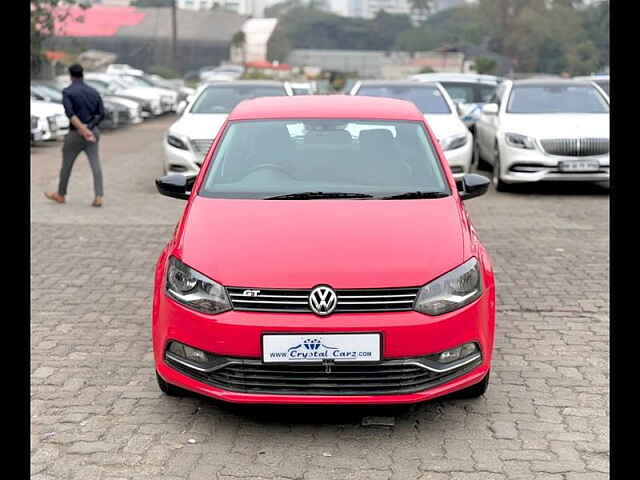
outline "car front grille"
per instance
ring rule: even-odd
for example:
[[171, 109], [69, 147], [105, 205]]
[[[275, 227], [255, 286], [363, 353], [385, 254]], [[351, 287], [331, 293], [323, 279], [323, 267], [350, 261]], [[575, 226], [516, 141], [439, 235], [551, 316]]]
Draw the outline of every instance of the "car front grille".
[[191, 141], [192, 147], [195, 152], [203, 157], [205, 156], [209, 149], [214, 139], [195, 139]]
[[224, 390], [246, 393], [318, 395], [334, 395], [338, 396], [400, 394], [412, 393], [427, 390], [467, 373], [482, 363], [480, 355], [474, 360], [457, 368], [444, 372], [435, 372], [418, 365], [410, 359], [381, 361], [372, 364], [334, 363], [330, 365], [302, 364], [270, 365], [254, 359], [224, 358], [218, 357], [222, 362], [222, 366], [210, 372], [198, 371], [165, 355], [166, 362], [173, 368], [199, 381]]
[[603, 138], [574, 138], [572, 139], [551, 139], [541, 140], [540, 143], [545, 152], [551, 155], [581, 157], [603, 155], [609, 153], [609, 139]]
[[[346, 313], [404, 311], [412, 310], [415, 299], [420, 287], [408, 287], [404, 288], [356, 289], [336, 289], [337, 303], [334, 313]], [[264, 311], [298, 313], [312, 313], [308, 300], [312, 289], [259, 289], [248, 287], [227, 287], [227, 291], [235, 310], [253, 311]]]
[[48, 116], [47, 119], [50, 131], [53, 132], [57, 131], [58, 129], [57, 116]]

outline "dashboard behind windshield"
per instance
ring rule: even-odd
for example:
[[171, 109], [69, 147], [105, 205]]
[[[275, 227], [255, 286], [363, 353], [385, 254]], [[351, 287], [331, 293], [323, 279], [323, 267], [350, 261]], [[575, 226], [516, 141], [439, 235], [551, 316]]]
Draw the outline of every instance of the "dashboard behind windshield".
[[223, 198], [265, 198], [302, 192], [335, 192], [376, 196], [418, 191], [450, 193], [440, 164], [423, 124], [419, 122], [342, 119], [291, 119], [277, 120], [235, 121], [230, 123], [217, 149], [199, 193], [204, 196]]

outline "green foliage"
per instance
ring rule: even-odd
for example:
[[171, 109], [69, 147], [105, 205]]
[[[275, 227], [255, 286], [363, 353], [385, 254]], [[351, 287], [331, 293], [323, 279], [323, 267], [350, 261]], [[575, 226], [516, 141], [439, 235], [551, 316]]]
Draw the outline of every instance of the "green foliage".
[[285, 2], [286, 4], [277, 4], [269, 11], [269, 15], [280, 14], [280, 20], [268, 43], [268, 59], [283, 61], [291, 48], [324, 49], [383, 50], [390, 50], [393, 46], [398, 35], [412, 27], [408, 15], [392, 15], [380, 10], [373, 20], [345, 17], [323, 11], [313, 7], [297, 6], [295, 2]]
[[497, 62], [491, 58], [483, 57], [477, 57], [474, 62], [474, 70], [479, 74], [495, 74], [497, 66]]
[[419, 72], [420, 73], [435, 73], [435, 71], [432, 67], [428, 66], [424, 66], [426, 67], [421, 68]]
[[[54, 34], [54, 27], [57, 22], [64, 22], [70, 18], [70, 10], [74, 5], [84, 9], [89, 8], [85, 4], [77, 0], [31, 0], [31, 53], [31, 63], [32, 73], [37, 74], [47, 62], [44, 56], [44, 42]], [[82, 17], [75, 19], [82, 22]]]
[[[517, 71], [557, 74], [565, 72], [574, 75], [586, 71], [595, 71], [609, 64], [609, 3], [605, 1], [578, 8], [579, 0], [481, 0], [474, 4], [446, 9], [429, 16], [420, 26], [413, 28], [407, 15], [391, 15], [381, 10], [372, 20], [343, 17], [309, 6], [303, 6], [300, 0], [286, 0], [266, 9], [266, 16], [279, 17], [279, 22], [268, 44], [268, 59], [283, 61], [292, 48], [325, 49], [428, 51], [444, 46], [465, 47], [478, 47], [511, 60]], [[425, 11], [432, 6], [432, 0], [411, 0], [413, 11]], [[479, 58], [475, 64], [483, 71], [498, 71], [498, 66]]]

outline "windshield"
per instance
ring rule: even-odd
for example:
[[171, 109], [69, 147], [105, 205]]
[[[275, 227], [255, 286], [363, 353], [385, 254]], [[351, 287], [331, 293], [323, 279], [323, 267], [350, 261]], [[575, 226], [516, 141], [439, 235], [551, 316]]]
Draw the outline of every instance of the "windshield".
[[520, 114], [542, 114], [565, 113], [609, 113], [609, 106], [599, 92], [593, 87], [589, 85], [558, 85], [537, 85], [515, 86], [512, 90], [507, 108], [507, 113]]
[[259, 97], [283, 96], [287, 94], [282, 86], [240, 85], [218, 85], [210, 86], [203, 90], [191, 108], [190, 113], [199, 114], [229, 113], [239, 103], [244, 100]]
[[49, 97], [52, 101], [57, 102], [62, 102], [62, 93], [54, 88], [43, 85], [32, 85], [32, 90], [38, 94], [45, 97]]
[[85, 83], [90, 86], [94, 88], [102, 95], [108, 94], [108, 84], [105, 82], [98, 81], [94, 80], [85, 79]]
[[137, 77], [129, 76], [122, 76], [118, 78], [121, 82], [135, 87], [153, 87], [153, 85]]
[[357, 95], [376, 97], [386, 97], [405, 100], [413, 102], [422, 113], [429, 114], [448, 114], [452, 112], [439, 89], [435, 87], [425, 86], [393, 86], [389, 85], [385, 86], [370, 86], [364, 85], [358, 90]]
[[609, 85], [610, 81], [608, 80], [596, 80], [595, 83], [601, 88], [609, 95], [610, 94], [609, 89]]
[[207, 172], [200, 194], [207, 197], [230, 198], [265, 198], [309, 192], [315, 194], [338, 193], [365, 196], [377, 196], [411, 192], [434, 192], [445, 196], [450, 193], [433, 147], [421, 122], [336, 119], [291, 119], [284, 120], [235, 121], [229, 124]]

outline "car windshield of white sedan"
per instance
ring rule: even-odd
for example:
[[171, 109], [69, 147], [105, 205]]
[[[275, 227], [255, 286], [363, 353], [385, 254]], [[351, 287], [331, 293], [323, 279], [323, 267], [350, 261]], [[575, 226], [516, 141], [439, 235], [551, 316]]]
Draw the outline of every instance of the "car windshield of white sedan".
[[365, 85], [358, 90], [357, 95], [361, 96], [382, 97], [386, 97], [410, 101], [414, 103], [421, 112], [427, 114], [448, 114], [452, 112], [439, 89], [435, 87], [421, 86], [381, 86], [373, 85], [369, 86]]
[[229, 113], [239, 103], [243, 100], [260, 97], [285, 96], [286, 93], [283, 87], [273, 86], [227, 85], [221, 86], [209, 87], [203, 90], [195, 102], [189, 113], [196, 114], [204, 114]]
[[199, 194], [207, 197], [228, 198], [300, 199], [333, 198], [379, 198], [399, 195], [403, 198], [439, 198], [450, 194], [444, 175], [426, 131], [420, 122], [340, 119], [293, 119], [289, 120], [260, 120], [231, 122], [213, 158]]
[[517, 86], [513, 88], [507, 108], [507, 113], [516, 114], [542, 114], [565, 113], [593, 113], [598, 114], [609, 113], [609, 106], [600, 93], [593, 86], [544, 85], [546, 86]]

